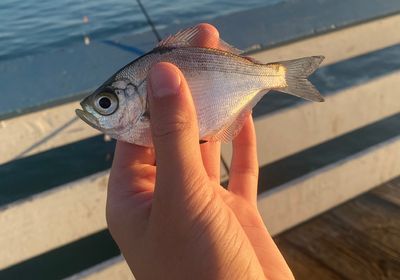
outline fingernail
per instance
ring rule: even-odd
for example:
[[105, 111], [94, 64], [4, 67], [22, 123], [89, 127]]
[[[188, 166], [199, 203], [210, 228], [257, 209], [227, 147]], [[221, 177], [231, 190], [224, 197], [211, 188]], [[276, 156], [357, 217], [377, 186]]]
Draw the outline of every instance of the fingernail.
[[159, 63], [152, 68], [150, 72], [150, 83], [153, 96], [160, 98], [166, 96], [174, 95], [179, 93], [180, 86], [181, 82], [181, 77], [180, 79], [179, 71], [174, 65], [167, 63]]

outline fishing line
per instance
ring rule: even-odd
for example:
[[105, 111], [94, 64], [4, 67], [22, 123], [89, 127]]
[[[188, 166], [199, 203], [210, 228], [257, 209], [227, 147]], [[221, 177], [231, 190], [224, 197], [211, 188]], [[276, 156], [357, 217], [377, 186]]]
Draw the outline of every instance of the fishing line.
[[151, 26], [153, 33], [159, 42], [162, 40], [161, 37], [157, 31], [155, 26], [151, 19], [146, 10], [142, 4], [140, 0], [136, 0], [142, 12], [147, 20], [148, 24]]
[[227, 163], [223, 157], [221, 153], [220, 157], [222, 164], [228, 177], [229, 177], [229, 167]]
[[[150, 17], [145, 8], [142, 4], [140, 0], [136, 0], [136, 1], [142, 12], [147, 20], [148, 24], [150, 25], [153, 32], [153, 33], [159, 42], [162, 40], [153, 22]], [[225, 170], [229, 177], [229, 167], [224, 158], [220, 154], [220, 158], [223, 166]]]

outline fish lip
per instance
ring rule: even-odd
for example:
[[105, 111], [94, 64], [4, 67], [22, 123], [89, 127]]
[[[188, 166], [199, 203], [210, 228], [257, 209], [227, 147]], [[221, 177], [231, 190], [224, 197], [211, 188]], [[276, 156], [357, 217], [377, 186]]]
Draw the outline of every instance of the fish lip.
[[[80, 109], [76, 109], [75, 112], [78, 117], [86, 123], [92, 127], [96, 129], [99, 129], [100, 126], [98, 120], [95, 118], [89, 113], [85, 111]], [[83, 106], [81, 107], [85, 108]], [[80, 104], [83, 105], [82, 103]]]

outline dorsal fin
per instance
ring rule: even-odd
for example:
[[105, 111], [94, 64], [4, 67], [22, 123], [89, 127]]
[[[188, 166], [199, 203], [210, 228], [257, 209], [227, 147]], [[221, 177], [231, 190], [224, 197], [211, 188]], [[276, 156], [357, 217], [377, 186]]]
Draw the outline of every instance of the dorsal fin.
[[[199, 37], [200, 33], [206, 32], [209, 30], [201, 28], [198, 24], [197, 26], [191, 27], [181, 30], [174, 35], [170, 35], [158, 43], [157, 48], [170, 47], [168, 48], [187, 47], [201, 47], [199, 44]], [[222, 50], [232, 53], [241, 55], [242, 51], [230, 45], [221, 39], [218, 39], [218, 45], [214, 48]]]
[[243, 53], [243, 51], [234, 47], [223, 40], [221, 39], [219, 39], [218, 45], [218, 49], [226, 51], [231, 53], [236, 54], [238, 55]]

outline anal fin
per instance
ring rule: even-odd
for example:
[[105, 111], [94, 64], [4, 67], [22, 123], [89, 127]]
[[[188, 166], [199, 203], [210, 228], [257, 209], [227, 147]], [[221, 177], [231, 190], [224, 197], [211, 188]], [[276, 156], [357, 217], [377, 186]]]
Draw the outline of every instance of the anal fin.
[[254, 97], [246, 104], [242, 110], [237, 113], [235, 117], [232, 118], [233, 121], [225, 126], [219, 131], [215, 134], [210, 137], [209, 140], [211, 142], [218, 142], [216, 141], [228, 142], [232, 141], [240, 132], [247, 118], [251, 113], [252, 109], [269, 90], [258, 90], [254, 92]]

